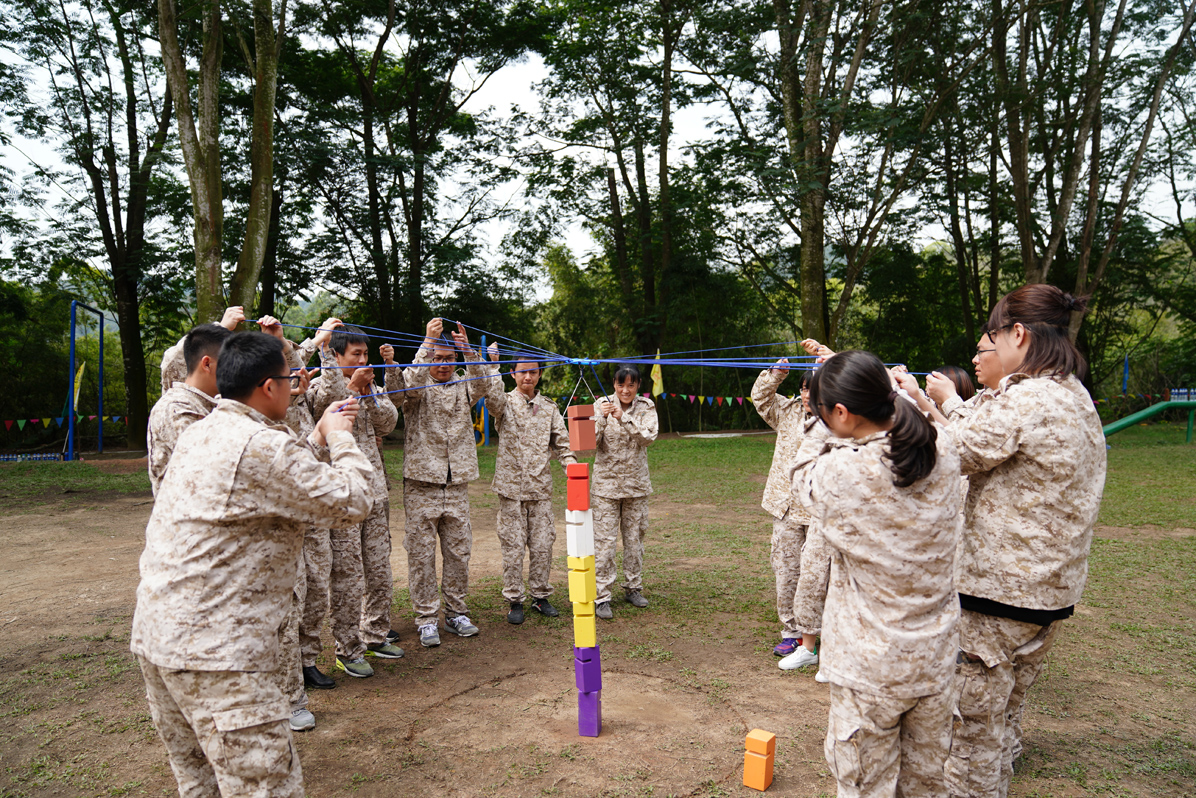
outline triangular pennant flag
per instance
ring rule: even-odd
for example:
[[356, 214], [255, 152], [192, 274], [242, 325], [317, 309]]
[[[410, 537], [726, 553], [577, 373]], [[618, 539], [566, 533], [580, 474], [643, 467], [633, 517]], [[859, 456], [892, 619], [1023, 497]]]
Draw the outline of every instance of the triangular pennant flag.
[[19, 428], [22, 432], [24, 428], [26, 423], [26, 420], [22, 419], [17, 419], [16, 422]]
[[718, 396], [717, 398], [716, 396], [717, 404], [720, 406], [722, 406], [724, 399], [722, 396]]
[[92, 421], [96, 419], [96, 415], [89, 415], [88, 418], [89, 421]]
[[742, 406], [744, 402], [744, 397], [740, 396], [742, 397], [736, 397], [740, 406]]
[[52, 418], [43, 418], [41, 420], [44, 426], [48, 429], [50, 425], [51, 419]]
[[704, 402], [707, 398], [703, 395], [699, 395], [698, 398], [699, 402]]
[[118, 423], [122, 420], [122, 416], [113, 416], [111, 421]]
[[732, 397], [729, 396], [725, 397], [725, 398], [728, 405], [732, 402]]
[[129, 417], [125, 416], [122, 418], [124, 419], [123, 423], [126, 425], [128, 425], [128, 418]]
[[670, 393], [668, 394], [670, 398], [675, 398], [676, 396], [676, 394], [674, 393]]
[[107, 416], [103, 416], [102, 419], [104, 421], [109, 421], [111, 417]]
[[688, 396], [688, 400], [691, 404], [695, 401], [695, 396], [693, 395], [686, 395]]
[[58, 427], [62, 427], [64, 418], [62, 417], [56, 417], [55, 420]]
[[714, 397], [710, 396], [712, 397], [706, 397], [706, 400], [707, 404], [712, 405], [714, 404]]
[[749, 396], [744, 398], [746, 399], [746, 401], [754, 404], [754, 400]]
[[5, 423], [6, 431], [11, 430], [11, 428], [14, 422], [13, 420], [7, 420], [3, 423]]
[[39, 423], [40, 419], [35, 418], [31, 419], [29, 419], [30, 424], [35, 424]]

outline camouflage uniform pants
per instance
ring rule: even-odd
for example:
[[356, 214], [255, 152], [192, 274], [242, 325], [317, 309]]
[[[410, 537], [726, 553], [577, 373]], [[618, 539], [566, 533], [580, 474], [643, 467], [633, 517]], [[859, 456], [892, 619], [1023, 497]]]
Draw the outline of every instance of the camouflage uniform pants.
[[370, 514], [361, 524], [345, 529], [330, 531], [332, 562], [330, 585], [330, 616], [338, 657], [352, 659], [363, 657], [366, 645], [384, 642], [390, 627], [390, 608], [393, 601], [393, 583], [390, 563], [391, 543], [389, 527], [389, 501], [376, 501]]
[[321, 628], [329, 612], [330, 580], [332, 565], [330, 530], [323, 528], [309, 527], [305, 534], [303, 552], [306, 578], [304, 582], [304, 594], [299, 622], [298, 634], [302, 667], [315, 666], [317, 658], [322, 649]]
[[800, 574], [795, 595], [793, 599], [795, 626], [799, 633], [807, 635], [818, 635], [821, 631], [823, 613], [829, 584], [831, 552], [822, 534], [818, 532], [816, 527], [808, 527], [800, 558]]
[[304, 791], [301, 767], [289, 724], [290, 709], [278, 686], [278, 679], [272, 672], [214, 672], [167, 670], [138, 657], [144, 678], [153, 721], [166, 748], [181, 798], [228, 798], [232, 796], [259, 798], [302, 798]]
[[299, 641], [299, 624], [306, 591], [305, 569], [304, 558], [300, 557], [297, 564], [298, 568], [296, 582], [292, 592], [292, 600], [284, 624], [279, 630], [280, 656], [279, 667], [273, 672], [279, 679], [279, 687], [290, 703], [292, 711], [305, 708], [309, 704], [302, 675]]
[[596, 603], [610, 602], [611, 598], [611, 586], [617, 580], [616, 553], [617, 542], [621, 534], [623, 544], [623, 556], [624, 586], [626, 590], [642, 591], [642, 568], [644, 547], [643, 540], [648, 528], [648, 497], [613, 499], [592, 495], [591, 502], [594, 527], [595, 563], [597, 590]]
[[406, 518], [404, 546], [408, 554], [409, 586], [416, 617], [416, 626], [438, 623], [440, 600], [436, 576], [436, 548], [438, 537], [442, 558], [441, 588], [447, 617], [469, 614], [465, 602], [468, 589], [468, 569], [472, 546], [468, 484], [444, 486], [404, 479], [404, 502]]
[[782, 638], [794, 639], [800, 636], [800, 632], [795, 625], [794, 610], [794, 603], [801, 567], [801, 552], [806, 536], [806, 525], [793, 523], [790, 519], [791, 515], [788, 511], [783, 519], [774, 519], [770, 553], [770, 563], [775, 576], [777, 599], [777, 613], [782, 626]]
[[943, 780], [943, 765], [951, 743], [952, 721], [952, 690], [921, 698], [903, 699], [883, 697], [831, 684], [831, 704], [825, 748], [825, 755], [832, 774], [837, 780], [838, 798], [877, 796], [947, 796]]
[[955, 686], [957, 701], [954, 734], [945, 773], [951, 796], [1007, 796], [1014, 762], [1021, 753], [1021, 717], [1026, 693], [1042, 670], [1060, 629], [1059, 622], [1041, 626], [964, 610], [959, 623], [961, 660], [957, 666]]
[[503, 557], [503, 598], [509, 602], [522, 602], [524, 598], [522, 573], [524, 548], [528, 550], [528, 587], [532, 598], [548, 598], [553, 592], [550, 577], [553, 546], [556, 534], [551, 500], [534, 500], [522, 501], [500, 496], [497, 527]]

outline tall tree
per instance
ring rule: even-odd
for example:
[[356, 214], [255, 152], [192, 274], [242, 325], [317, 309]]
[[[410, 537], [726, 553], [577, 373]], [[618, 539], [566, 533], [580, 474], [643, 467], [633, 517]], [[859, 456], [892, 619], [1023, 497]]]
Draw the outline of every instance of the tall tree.
[[[218, 319], [226, 302], [223, 280], [222, 240], [224, 219], [220, 142], [220, 88], [223, 77], [224, 15], [220, 0], [206, 0], [195, 7], [201, 24], [199, 65], [195, 89], [196, 103], [192, 104], [192, 86], [180, 33], [180, 23], [195, 23], [195, 19], [180, 19], [175, 0], [158, 0], [161, 51], [178, 118], [179, 138], [191, 189], [194, 219], [197, 319], [202, 322]], [[276, 22], [272, 0], [252, 0], [253, 48], [244, 40], [239, 25], [235, 26], [238, 44], [254, 82], [254, 106], [251, 148], [251, 186], [244, 241], [230, 282], [227, 304], [252, 306], [265, 253], [272, 209], [274, 110], [279, 58], [286, 29], [287, 0], [282, 0]]]
[[[153, 19], [135, 3], [84, 2], [79, 5], [44, 2], [19, 3], [4, 9], [8, 42], [31, 66], [29, 77], [47, 88], [47, 101], [43, 107], [22, 109], [23, 132], [54, 144], [66, 163], [83, 173], [59, 173], [64, 184], [78, 184], [85, 192], [84, 206], [99, 234], [119, 326], [124, 371], [130, 447], [144, 448], [148, 411], [147, 378], [140, 317], [143, 280], [154, 259], [146, 237], [152, 175], [162, 160], [171, 122], [171, 93], [147, 50], [153, 50]], [[80, 239], [61, 242], [77, 257]], [[74, 228], [74, 217], [68, 216], [64, 226]], [[91, 237], [85, 227], [79, 231], [84, 241]], [[42, 174], [53, 175], [57, 170], [47, 166]]]

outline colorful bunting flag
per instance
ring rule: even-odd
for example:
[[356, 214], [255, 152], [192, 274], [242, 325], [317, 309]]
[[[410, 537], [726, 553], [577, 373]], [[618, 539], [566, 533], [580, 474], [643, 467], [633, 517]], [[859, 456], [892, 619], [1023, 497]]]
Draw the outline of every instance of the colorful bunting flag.
[[722, 396], [717, 396], [719, 397], [715, 397], [717, 401], [718, 406], [722, 406], [724, 399]]
[[62, 417], [55, 418], [55, 419], [57, 426], [61, 428], [63, 425], [64, 418]]
[[17, 419], [16, 422], [18, 426], [19, 430], [23, 430], [27, 421], [23, 419]]
[[11, 428], [14, 422], [13, 420], [7, 420], [3, 423], [5, 423], [6, 431], [11, 430]]
[[52, 418], [43, 418], [41, 420], [44, 426], [48, 429], [50, 425], [51, 419]]
[[713, 407], [714, 401], [714, 397], [710, 396], [712, 397], [706, 397], [706, 401], [708, 405], [712, 405]]

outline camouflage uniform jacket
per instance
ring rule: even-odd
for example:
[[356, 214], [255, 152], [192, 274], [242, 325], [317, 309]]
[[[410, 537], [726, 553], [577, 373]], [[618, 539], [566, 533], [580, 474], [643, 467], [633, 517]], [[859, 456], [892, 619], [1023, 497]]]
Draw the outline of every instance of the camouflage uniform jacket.
[[[404, 412], [406, 437], [404, 447], [403, 477], [407, 479], [441, 485], [449, 484], [458, 485], [478, 479], [479, 473], [471, 407], [486, 394], [488, 375], [501, 384], [498, 368], [481, 365], [466, 366], [467, 382], [454, 382], [458, 377], [451, 378], [448, 384], [434, 383], [427, 365], [413, 365], [403, 370], [402, 378], [410, 390], [395, 394], [397, 404]], [[432, 350], [420, 347], [413, 364], [431, 364]], [[387, 369], [388, 391], [399, 387], [397, 369]]]
[[[292, 397], [285, 422], [294, 432], [302, 438], [307, 436], [314, 428], [314, 418], [312, 414], [309, 392]], [[305, 368], [310, 360], [316, 349], [314, 342], [310, 338], [297, 345], [287, 339], [285, 347], [285, 355], [289, 366], [293, 369]]]
[[570, 450], [567, 426], [556, 404], [539, 393], [530, 401], [518, 389], [505, 393], [501, 378], [485, 381], [488, 387], [486, 405], [493, 417], [499, 440], [493, 487], [494, 492], [504, 497], [524, 501], [552, 499], [552, 477], [550, 464], [553, 457], [561, 462], [562, 466], [575, 463], [576, 459]]
[[777, 520], [785, 519], [787, 511], [793, 524], [809, 524], [809, 515], [799, 501], [791, 501], [792, 489], [788, 477], [789, 466], [802, 442], [809, 419], [805, 412], [801, 398], [788, 398], [778, 395], [778, 388], [789, 372], [775, 374], [770, 368], [762, 371], [752, 387], [751, 396], [753, 404], [761, 417], [777, 434], [774, 453], [763, 496], [762, 507]]
[[1078, 603], [1086, 581], [1091, 540], [1103, 490], [1106, 471], [1106, 446], [1101, 424], [1089, 394], [1075, 377], [1036, 377], [1018, 373], [1005, 377], [997, 391], [985, 393], [970, 416], [949, 427], [958, 449], [963, 474], [970, 476], [958, 586], [959, 592], [1022, 608], [1052, 610], [1065, 608]]
[[[658, 417], [654, 403], [641, 395], [636, 395], [630, 409], [623, 411], [621, 420], [599, 414], [595, 429], [596, 453], [591, 486], [591, 494], [611, 499], [645, 497], [652, 493], [646, 449], [658, 436]], [[619, 408], [618, 396], [611, 395], [599, 399], [594, 408], [604, 399]]]
[[131, 651], [160, 667], [181, 670], [222, 671], [269, 671], [286, 661], [279, 654], [279, 631], [290, 609], [298, 559], [307, 526], [346, 526], [364, 519], [374, 503], [368, 486], [372, 469], [347, 432], [333, 432], [327, 437], [333, 464], [319, 463], [310, 448], [281, 423], [275, 423], [241, 402], [223, 399], [208, 417], [190, 426], [180, 438], [171, 467], [161, 485], [147, 529], [131, 637]]
[[984, 395], [992, 392], [987, 388], [983, 388], [966, 401], [955, 394], [945, 400], [939, 411], [952, 423], [971, 416], [982, 399]]
[[811, 430], [791, 466], [794, 491], [809, 510], [832, 552], [832, 567], [824, 614], [822, 667], [833, 683], [871, 693], [906, 699], [931, 695], [947, 688], [952, 681], [958, 646], [957, 627], [960, 611], [953, 580], [957, 538], [960, 532], [962, 496], [958, 456], [953, 442], [943, 428], [937, 426], [936, 463], [929, 476], [904, 489], [896, 487], [887, 461], [888, 432], [881, 432], [859, 440], [832, 438], [821, 423]]
[[161, 359], [161, 382], [163, 395], [177, 382], [186, 382], [187, 372], [183, 350], [185, 337], [163, 352]]
[[165, 474], [180, 435], [192, 424], [210, 414], [217, 404], [217, 399], [210, 397], [202, 391], [183, 382], [176, 382], [155, 404], [150, 414], [147, 434], [148, 468], [152, 492], [156, 495], [162, 479]]
[[[390, 492], [383, 461], [375, 437], [388, 434], [394, 429], [398, 416], [397, 409], [388, 396], [378, 395], [360, 399], [361, 409], [357, 415], [353, 431], [355, 441], [374, 469], [372, 477], [373, 494], [376, 501], [386, 501]], [[331, 403], [361, 395], [348, 387], [348, 381], [328, 346], [321, 350], [321, 374], [311, 381], [306, 395], [310, 404], [313, 418], [320, 418]], [[380, 394], [383, 389], [371, 383], [369, 394]]]

